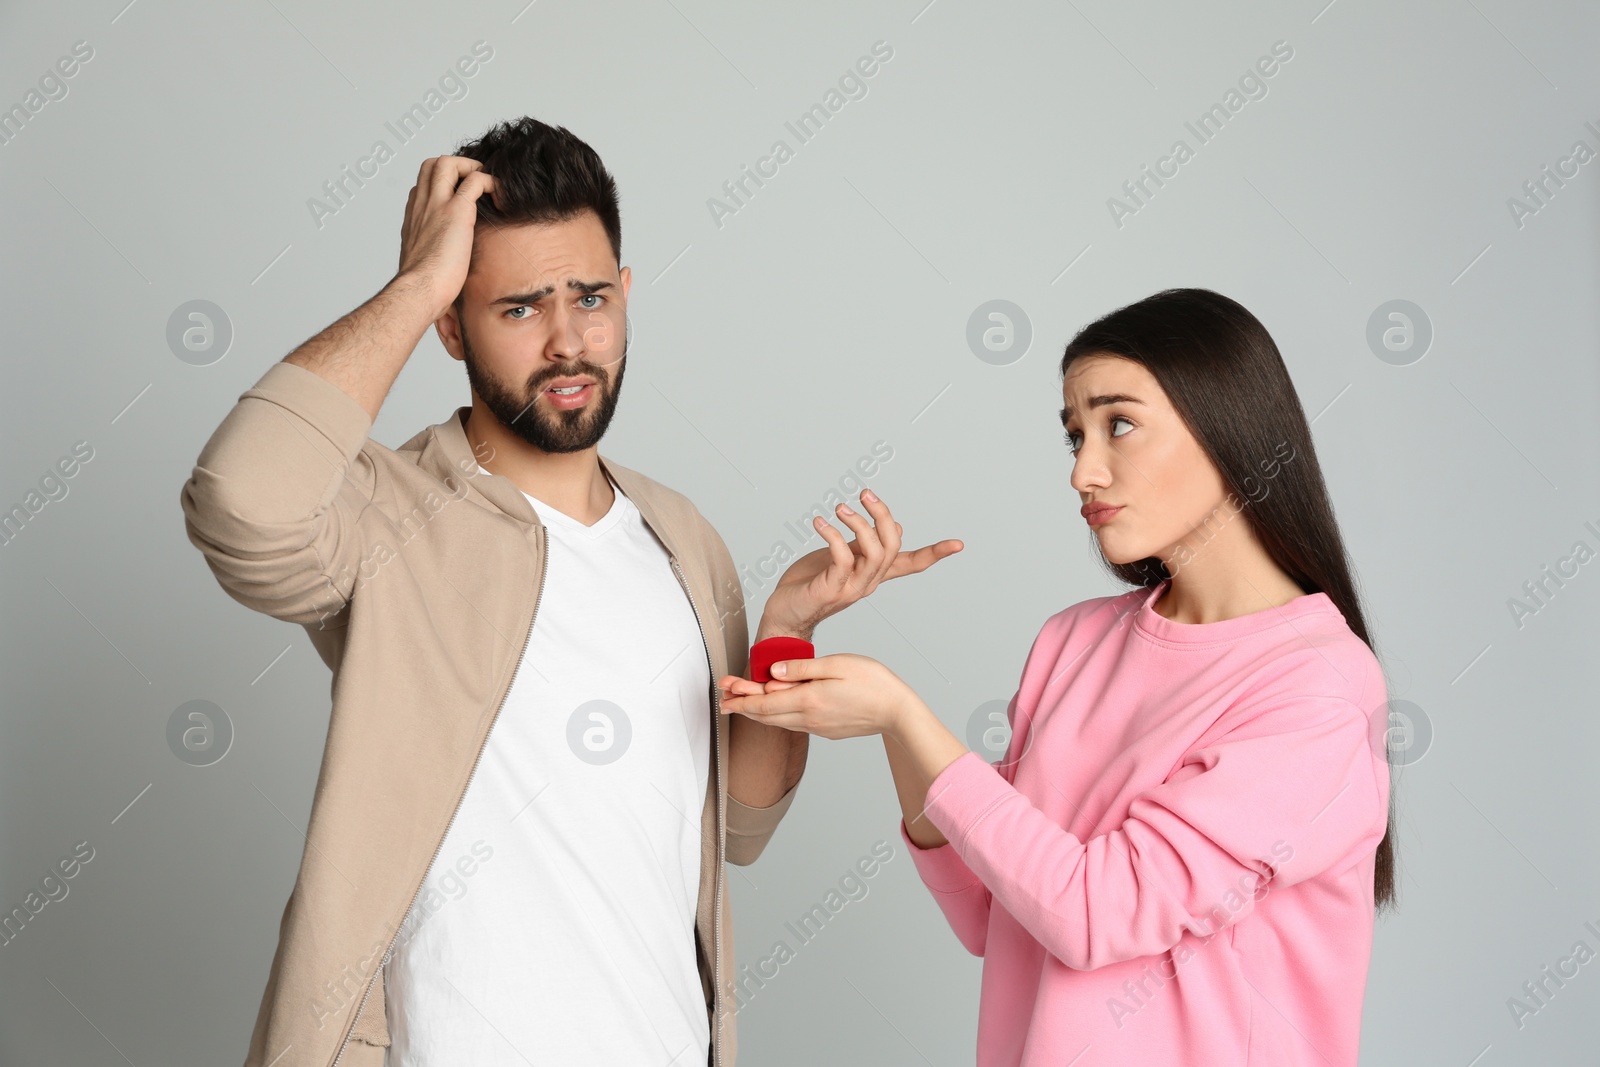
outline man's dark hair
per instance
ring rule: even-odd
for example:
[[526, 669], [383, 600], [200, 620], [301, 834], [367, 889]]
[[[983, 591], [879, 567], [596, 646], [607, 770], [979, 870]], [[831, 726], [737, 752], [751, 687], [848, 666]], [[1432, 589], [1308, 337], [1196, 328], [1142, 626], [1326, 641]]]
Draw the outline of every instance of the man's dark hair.
[[563, 127], [554, 127], [528, 116], [495, 125], [477, 139], [461, 143], [453, 154], [477, 160], [499, 183], [499, 208], [488, 193], [477, 199], [477, 223], [484, 227], [565, 221], [589, 210], [597, 215], [607, 235], [615, 258], [620, 265], [620, 212], [616, 182], [592, 147]]

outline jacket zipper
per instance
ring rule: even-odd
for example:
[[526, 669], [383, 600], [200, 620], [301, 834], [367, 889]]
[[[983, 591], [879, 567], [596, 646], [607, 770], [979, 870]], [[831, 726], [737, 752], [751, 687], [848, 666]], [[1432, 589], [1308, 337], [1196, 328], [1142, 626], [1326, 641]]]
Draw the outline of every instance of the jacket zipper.
[[[716, 677], [711, 677], [713, 751], [712, 756], [712, 775], [716, 788], [716, 802], [718, 826], [717, 857], [714, 886], [713, 957], [711, 961], [713, 993], [713, 1026], [711, 1035], [714, 1067], [721, 1067], [721, 1042], [720, 1035], [722, 1024], [720, 974], [720, 926], [721, 885], [724, 862], [723, 853], [725, 837], [720, 770], [720, 745], [719, 740], [720, 694]], [[709, 644], [687, 581], [680, 570], [675, 556], [668, 556], [691, 605], [707, 658], [708, 672], [715, 674]]]
[[[483, 741], [480, 745], [466, 783], [457, 799], [455, 807], [445, 829], [402, 917], [401, 926], [419, 894], [427, 873], [431, 869], [454, 822], [466, 792], [475, 774], [494, 724], [511, 690], [530, 641], [548, 567], [548, 550], [545, 527], [542, 523], [538, 526], [541, 551], [541, 574], [533, 610], [525, 638], [506, 689], [502, 694]], [[354, 1027], [369, 996], [374, 982], [382, 980], [383, 971], [398, 938], [398, 926], [380, 964], [364, 989], [361, 1001], [330, 1067], [337, 1067], [350, 1040]]]

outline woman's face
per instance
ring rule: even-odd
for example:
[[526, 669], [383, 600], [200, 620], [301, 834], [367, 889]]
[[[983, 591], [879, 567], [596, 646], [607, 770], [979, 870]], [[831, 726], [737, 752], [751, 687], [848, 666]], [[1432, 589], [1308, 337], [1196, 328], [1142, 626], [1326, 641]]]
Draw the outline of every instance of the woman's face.
[[1106, 559], [1116, 565], [1151, 557], [1161, 558], [1175, 575], [1174, 556], [1188, 557], [1210, 539], [1217, 524], [1229, 522], [1238, 510], [1225, 504], [1228, 494], [1221, 477], [1150, 372], [1134, 361], [1111, 355], [1094, 355], [1075, 359], [1064, 378], [1062, 419], [1075, 459], [1070, 482], [1084, 504], [1105, 503], [1120, 508], [1092, 525]]

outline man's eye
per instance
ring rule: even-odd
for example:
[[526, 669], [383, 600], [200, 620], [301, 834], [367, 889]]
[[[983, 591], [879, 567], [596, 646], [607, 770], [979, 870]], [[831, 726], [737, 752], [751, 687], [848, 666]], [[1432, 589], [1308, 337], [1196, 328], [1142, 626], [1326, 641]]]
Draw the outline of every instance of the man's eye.
[[517, 311], [527, 310], [531, 313], [532, 309], [530, 305], [520, 305], [508, 310], [506, 313], [507, 316], [519, 321], [528, 316], [519, 316], [512, 314]]
[[[603, 302], [605, 298], [599, 294], [586, 294], [578, 298], [581, 300], [593, 300]], [[584, 305], [586, 310], [592, 310], [598, 308], [599, 303], [591, 305]]]

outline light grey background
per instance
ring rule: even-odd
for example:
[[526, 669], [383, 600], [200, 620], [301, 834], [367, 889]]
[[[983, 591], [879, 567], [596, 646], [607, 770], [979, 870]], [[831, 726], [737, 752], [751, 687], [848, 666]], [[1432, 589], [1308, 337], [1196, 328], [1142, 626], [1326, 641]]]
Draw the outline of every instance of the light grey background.
[[[112, 2], [7, 6], [0, 18], [0, 106], [11, 107], [80, 39], [95, 54], [0, 152], [6, 354], [0, 506], [11, 508], [81, 439], [95, 455], [0, 554], [6, 601], [0, 760], [0, 912], [15, 907], [80, 839], [96, 855], [0, 956], [0, 1063], [215, 1064], [241, 1061], [298, 861], [326, 725], [329, 676], [300, 629], [243, 610], [220, 590], [183, 532], [178, 491], [213, 427], [274, 360], [376, 291], [395, 271], [402, 205], [422, 160], [523, 112], [571, 128], [599, 151], [620, 182], [635, 341], [625, 395], [602, 451], [688, 494], [718, 527], [742, 567], [799, 538], [789, 529], [880, 439], [894, 454], [872, 481], [916, 544], [960, 536], [967, 550], [822, 625], [818, 650], [868, 653], [896, 669], [962, 737], [975, 708], [1010, 696], [1042, 620], [1071, 603], [1118, 590], [1095, 563], [1057, 422], [1060, 347], [1092, 317], [1167, 286], [1210, 286], [1249, 306], [1281, 345], [1308, 415], [1391, 687], [1432, 721], [1432, 748], [1396, 777], [1402, 910], [1379, 924], [1364, 1011], [1363, 1064], [1595, 1063], [1600, 962], [1591, 962], [1519, 1030], [1506, 1001], [1600, 925], [1594, 692], [1600, 564], [1589, 562], [1519, 627], [1508, 602], [1581, 543], [1597, 549], [1597, 160], [1518, 223], [1507, 201], [1582, 142], [1600, 149], [1596, 7], [1571, 1], [977, 4], [960, 0], [762, 5], [686, 0], [603, 5]], [[740, 1013], [741, 1063], [972, 1063], [981, 961], [962, 950], [905, 856], [881, 743], [816, 741], [796, 804], [759, 864], [730, 873], [740, 964], [754, 963], [881, 838], [895, 857]], [[307, 201], [360, 156], [479, 39], [494, 55], [336, 215], [314, 223]], [[468, 400], [464, 374], [429, 333], [390, 394], [373, 436], [391, 447]], [[165, 739], [172, 710], [196, 698], [222, 706], [236, 733], [226, 758], [206, 768], [180, 762]], [[980, 360], [965, 342], [969, 316], [992, 299], [1014, 301], [1031, 321], [1032, 346], [1007, 366]], [[222, 308], [235, 334], [223, 359], [195, 367], [168, 348], [168, 316], [199, 298]], [[1424, 358], [1396, 367], [1368, 347], [1368, 317], [1396, 298], [1419, 305], [1435, 333]], [[1294, 54], [1209, 144], [1185, 130], [1280, 39]], [[785, 130], [881, 39], [894, 55], [808, 144]], [[1196, 153], [1137, 213], [1115, 224], [1106, 201], [1183, 137]], [[720, 227], [706, 202], [782, 137], [796, 155]], [[749, 586], [753, 622], [768, 587]]]

